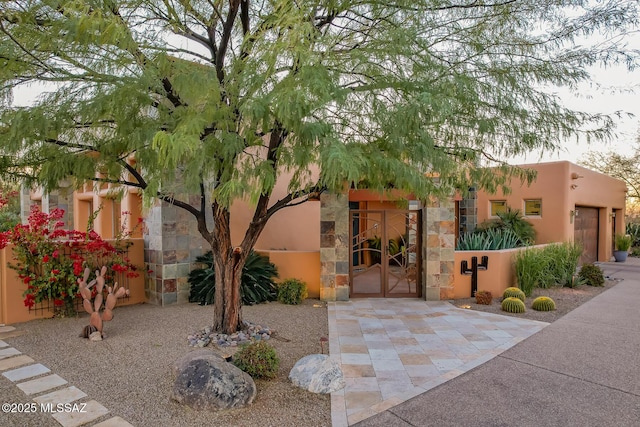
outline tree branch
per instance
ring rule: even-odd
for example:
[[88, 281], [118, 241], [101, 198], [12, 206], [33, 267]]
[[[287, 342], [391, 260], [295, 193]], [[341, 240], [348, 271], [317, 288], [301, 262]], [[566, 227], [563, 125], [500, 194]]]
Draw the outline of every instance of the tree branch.
[[224, 79], [224, 64], [225, 56], [227, 51], [233, 28], [233, 25], [238, 13], [241, 0], [230, 0], [229, 11], [226, 21], [224, 22], [222, 36], [216, 55], [216, 71], [219, 82], [223, 85]]

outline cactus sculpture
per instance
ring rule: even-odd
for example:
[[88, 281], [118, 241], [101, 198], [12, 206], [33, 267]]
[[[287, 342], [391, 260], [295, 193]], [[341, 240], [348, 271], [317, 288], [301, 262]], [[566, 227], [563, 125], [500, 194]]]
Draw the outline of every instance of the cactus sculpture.
[[524, 293], [521, 289], [514, 287], [510, 287], [504, 290], [503, 297], [504, 299], [512, 297], [517, 298], [524, 302], [526, 297]]
[[502, 310], [511, 313], [521, 313], [525, 312], [525, 305], [523, 301], [518, 298], [514, 297], [509, 297], [504, 299], [501, 306]]
[[[79, 289], [83, 299], [83, 306], [86, 312], [90, 314], [90, 324], [84, 328], [81, 336], [95, 341], [103, 339], [103, 322], [113, 320], [113, 310], [117, 302], [117, 299], [129, 294], [129, 290], [122, 287], [118, 288], [117, 281], [113, 287], [107, 287], [108, 294], [104, 303], [104, 309], [101, 311], [103, 307], [103, 291], [105, 283], [104, 277], [107, 270], [107, 266], [103, 266], [100, 271], [96, 271], [96, 278], [87, 284], [90, 273], [90, 269], [86, 268], [82, 279], [78, 279]], [[92, 293], [91, 288], [96, 285], [96, 294], [93, 301], [91, 301]]]
[[532, 303], [532, 308], [537, 311], [552, 311], [556, 309], [555, 302], [550, 298], [545, 296], [541, 296], [534, 299]]

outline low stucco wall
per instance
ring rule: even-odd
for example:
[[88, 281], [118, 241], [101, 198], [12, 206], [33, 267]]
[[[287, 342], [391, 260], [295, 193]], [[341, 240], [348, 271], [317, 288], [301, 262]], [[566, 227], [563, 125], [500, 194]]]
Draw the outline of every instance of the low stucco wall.
[[[478, 291], [490, 291], [494, 297], [502, 296], [505, 289], [511, 286], [517, 286], [514, 264], [514, 256], [519, 251], [531, 248], [532, 247], [491, 251], [455, 251], [454, 260], [454, 298], [457, 299], [471, 297], [471, 275], [463, 275], [461, 272], [461, 264], [465, 259], [471, 269], [471, 257], [477, 256], [480, 264], [483, 255], [488, 257], [488, 266], [487, 270], [478, 270]], [[547, 245], [537, 245], [533, 248], [540, 248]]]
[[256, 250], [261, 254], [269, 257], [270, 261], [277, 266], [279, 277], [278, 282], [291, 278], [295, 278], [306, 282], [309, 298], [320, 298], [320, 251], [295, 251], [273, 250]]
[[[17, 272], [9, 267], [9, 263], [16, 263], [12, 251], [12, 245], [8, 245], [5, 249], [0, 250], [0, 323], [9, 324], [24, 322], [36, 319], [51, 318], [54, 313], [50, 310], [30, 310], [25, 307], [23, 294], [27, 287], [17, 276]], [[135, 278], [129, 278], [130, 295], [128, 299], [120, 299], [116, 308], [116, 316], [118, 306], [129, 305], [146, 302], [144, 287], [145, 274], [144, 267], [144, 239], [130, 239], [132, 245], [129, 249], [130, 262], [139, 268], [139, 276]]]

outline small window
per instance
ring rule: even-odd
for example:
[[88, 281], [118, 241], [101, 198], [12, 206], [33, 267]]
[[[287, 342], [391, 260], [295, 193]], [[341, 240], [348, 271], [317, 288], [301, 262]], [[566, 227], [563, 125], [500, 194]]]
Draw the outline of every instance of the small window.
[[490, 216], [494, 217], [498, 215], [498, 213], [500, 213], [505, 212], [507, 208], [506, 201], [502, 200], [497, 200], [499, 201], [490, 201]]
[[525, 200], [524, 202], [524, 206], [525, 216], [541, 216], [541, 199], [534, 199], [532, 200]]

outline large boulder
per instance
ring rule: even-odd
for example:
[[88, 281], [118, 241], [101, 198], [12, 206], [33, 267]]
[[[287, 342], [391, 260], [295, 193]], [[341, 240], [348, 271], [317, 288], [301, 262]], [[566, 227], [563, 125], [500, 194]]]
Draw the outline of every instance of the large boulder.
[[194, 409], [201, 410], [214, 410], [236, 408], [251, 404], [256, 396], [256, 385], [250, 376], [222, 358], [209, 350], [200, 350], [191, 352], [175, 362], [173, 369], [176, 376], [171, 398]]
[[289, 378], [294, 385], [314, 393], [327, 394], [339, 390], [345, 387], [345, 382], [343, 373], [338, 363], [330, 359], [328, 355], [314, 354], [306, 356], [298, 361], [290, 371]]

